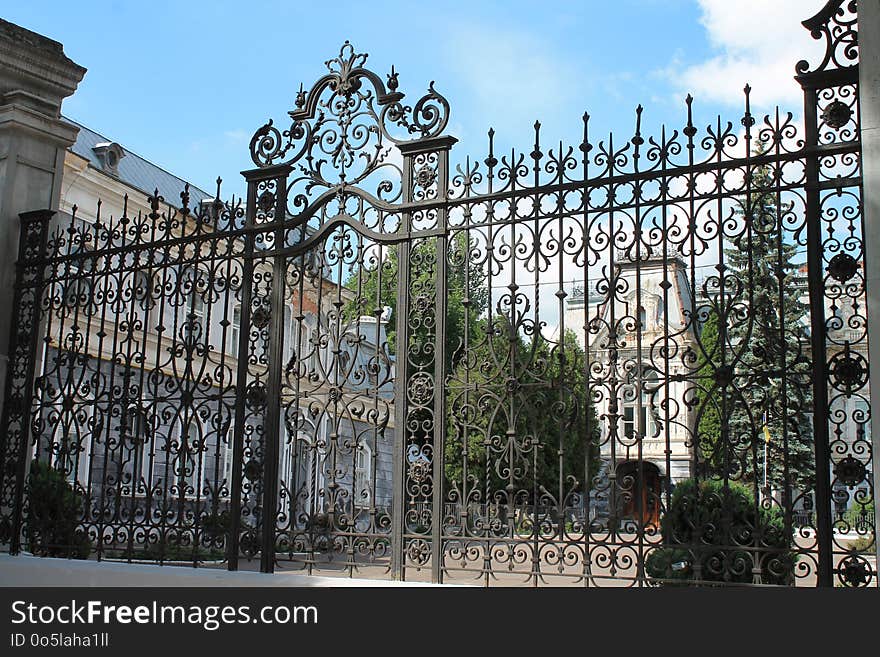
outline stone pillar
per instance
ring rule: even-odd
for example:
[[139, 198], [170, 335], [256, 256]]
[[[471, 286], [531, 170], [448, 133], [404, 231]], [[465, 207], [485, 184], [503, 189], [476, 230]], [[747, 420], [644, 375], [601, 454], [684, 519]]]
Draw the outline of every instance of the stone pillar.
[[78, 128], [60, 119], [62, 100], [74, 93], [86, 70], [65, 56], [62, 44], [0, 19], [0, 416], [6, 382], [11, 314], [19, 233], [19, 213], [44, 209], [58, 210], [65, 151], [76, 139]]
[[[876, 528], [876, 511], [880, 506], [880, 420], [880, 256], [880, 167], [880, 1], [858, 2], [858, 36], [860, 56], [859, 101], [861, 125], [862, 156], [865, 268], [867, 300], [868, 354], [870, 373], [870, 402], [872, 414], [871, 429], [873, 453], [873, 464]], [[876, 546], [880, 564], [880, 540]]]

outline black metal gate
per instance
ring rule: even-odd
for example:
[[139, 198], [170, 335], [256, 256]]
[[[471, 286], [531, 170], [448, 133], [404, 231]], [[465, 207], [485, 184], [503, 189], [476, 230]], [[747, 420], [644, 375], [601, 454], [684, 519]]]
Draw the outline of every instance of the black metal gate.
[[545, 144], [537, 122], [529, 152], [497, 152], [491, 129], [486, 157], [452, 164], [448, 101], [434, 89], [407, 106], [394, 69], [383, 80], [347, 42], [312, 89], [300, 91], [283, 129], [268, 122], [253, 135], [247, 198], [191, 205], [185, 189], [178, 209], [155, 193], [148, 212], [62, 217], [40, 211], [23, 215], [16, 307], [3, 425], [0, 533], [12, 551], [237, 568], [259, 560], [261, 571], [293, 568], [366, 577], [531, 585], [761, 584], [866, 586], [877, 582], [868, 386], [855, 2], [832, 1], [804, 25], [827, 44], [822, 63], [796, 65], [805, 100], [802, 130], [790, 112], [754, 118], [746, 85], [742, 118], [697, 129], [688, 96], [684, 126], [645, 137], [637, 107], [634, 134], [625, 141], [595, 134], [585, 113], [580, 144]]

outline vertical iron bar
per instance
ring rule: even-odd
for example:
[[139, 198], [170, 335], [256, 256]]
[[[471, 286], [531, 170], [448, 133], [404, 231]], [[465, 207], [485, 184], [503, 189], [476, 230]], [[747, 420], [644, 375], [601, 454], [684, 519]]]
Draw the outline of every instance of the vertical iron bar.
[[[585, 405], [584, 418], [590, 442], [585, 450], [584, 463], [584, 476], [583, 581], [585, 588], [593, 584], [592, 575], [591, 540], [592, 522], [590, 517], [592, 508], [591, 499], [593, 480], [596, 474], [591, 471], [590, 466], [593, 434], [590, 425], [590, 420], [593, 416], [592, 407], [592, 390], [590, 328], [589, 283], [590, 246], [588, 236], [590, 224], [590, 191], [586, 183], [589, 179], [590, 148], [588, 136], [589, 114], [585, 112], [582, 116], [583, 136], [580, 148], [582, 155], [582, 176], [583, 184], [580, 190], [582, 206], [583, 286], [582, 297], [584, 321], [583, 325]], [[601, 464], [601, 434], [596, 445], [598, 459]], [[600, 430], [596, 425], [595, 430]]]
[[[19, 251], [12, 311], [13, 317], [9, 348], [10, 361], [8, 365], [0, 437], [2, 448], [0, 455], [0, 495], [9, 489], [11, 494], [1, 501], [0, 511], [5, 515], [11, 505], [9, 554], [17, 554], [21, 548], [21, 534], [23, 515], [31, 413], [40, 309], [40, 300], [42, 296], [45, 252], [49, 222], [56, 212], [49, 210], [20, 213], [21, 225], [19, 239]], [[31, 280], [26, 280], [25, 273], [28, 268], [33, 268]], [[6, 479], [14, 471], [15, 479], [11, 487]], [[29, 294], [32, 298], [29, 308], [24, 302], [24, 297]], [[16, 432], [13, 428], [17, 423], [17, 440], [13, 445], [12, 437]], [[30, 317], [22, 316], [23, 309], [30, 309]], [[16, 385], [16, 377], [22, 379], [21, 385]]]
[[[279, 440], [281, 405], [281, 378], [283, 366], [283, 348], [285, 285], [285, 255], [274, 255], [273, 260], [270, 317], [268, 368], [266, 385], [267, 399], [264, 424], [262, 527], [261, 572], [270, 573], [274, 571], [275, 520], [277, 515]], [[290, 166], [280, 168], [274, 167], [268, 170], [275, 184], [275, 210], [271, 220], [275, 223], [273, 248], [277, 250], [284, 247], [284, 221], [286, 214], [286, 199], [287, 177]]]
[[833, 560], [829, 438], [828, 423], [828, 388], [825, 340], [824, 286], [820, 202], [818, 182], [819, 174], [819, 155], [815, 149], [818, 143], [817, 106], [817, 89], [808, 86], [804, 91], [805, 112], [804, 117], [806, 140], [805, 175], [808, 283], [811, 321], [811, 341], [813, 384], [813, 427], [816, 464], [816, 522], [818, 557], [817, 586], [832, 587]]
[[445, 223], [445, 212], [439, 211], [437, 219], [443, 223], [444, 234], [437, 237], [436, 248], [436, 275], [435, 310], [436, 316], [435, 337], [434, 388], [434, 429], [432, 458], [433, 462], [432, 519], [432, 583], [442, 583], [442, 552], [441, 537], [444, 464], [444, 446], [446, 430], [446, 348], [447, 282], [446, 269], [448, 244]]
[[[394, 388], [394, 415], [395, 421], [392, 463], [392, 521], [391, 530], [392, 552], [391, 559], [393, 580], [401, 580], [405, 579], [404, 532], [406, 463], [404, 457], [405, 437], [407, 364], [407, 348], [409, 336], [408, 325], [410, 293], [410, 272], [409, 267], [411, 243], [408, 238], [396, 246], [398, 250], [398, 283], [397, 287]], [[410, 218], [409, 214], [405, 214], [401, 231], [408, 234]], [[404, 189], [408, 178], [409, 165], [406, 165], [404, 177]]]
[[[446, 206], [437, 210], [438, 229], [442, 233], [437, 237], [436, 248], [435, 332], [434, 391], [434, 428], [432, 462], [433, 470], [432, 531], [432, 582], [441, 583], [443, 578], [442, 567], [442, 530], [443, 484], [445, 459], [444, 448], [446, 433], [446, 342], [447, 296], [448, 220]], [[438, 198], [445, 199], [447, 195], [448, 181], [448, 149], [438, 151], [438, 188], [437, 192]]]
[[[237, 373], [234, 398], [235, 417], [233, 426], [232, 465], [232, 485], [230, 495], [230, 527], [227, 542], [228, 570], [233, 571], [238, 570], [243, 463], [243, 437], [245, 418], [245, 398], [248, 374], [248, 352], [251, 324], [251, 312], [254, 258], [254, 235], [250, 231], [243, 235], [244, 245], [238, 338], [239, 342], [236, 361]], [[249, 229], [253, 227], [256, 213], [256, 181], [248, 181], [245, 227]]]

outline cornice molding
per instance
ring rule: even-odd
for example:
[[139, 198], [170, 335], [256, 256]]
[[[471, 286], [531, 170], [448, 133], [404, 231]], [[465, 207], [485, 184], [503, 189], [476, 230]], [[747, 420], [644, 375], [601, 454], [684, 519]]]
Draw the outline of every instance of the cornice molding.
[[[16, 103], [23, 103], [56, 118], [60, 113], [61, 102], [64, 98], [73, 94], [87, 69], [75, 63], [64, 54], [62, 44], [0, 18], [0, 95], [14, 94]], [[7, 104], [12, 99], [6, 99]]]

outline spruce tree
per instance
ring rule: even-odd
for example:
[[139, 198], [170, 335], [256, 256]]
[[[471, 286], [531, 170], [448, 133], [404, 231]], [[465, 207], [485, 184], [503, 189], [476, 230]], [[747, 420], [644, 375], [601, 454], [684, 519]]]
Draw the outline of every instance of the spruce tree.
[[703, 350], [699, 358], [700, 365], [697, 371], [695, 394], [695, 439], [694, 444], [698, 454], [699, 473], [700, 478], [708, 476], [717, 476], [724, 470], [724, 451], [719, 440], [722, 428], [721, 417], [724, 408], [721, 402], [721, 389], [717, 386], [715, 373], [721, 362], [721, 348], [719, 340], [719, 315], [715, 310], [711, 310], [702, 325], [700, 340]]
[[[792, 218], [792, 204], [778, 200], [773, 169], [768, 165], [759, 165], [751, 172], [750, 191], [738, 204], [739, 230], [731, 239], [732, 247], [725, 250], [726, 269], [721, 276], [725, 289], [725, 298], [719, 298], [718, 307], [720, 313], [713, 367], [716, 381], [714, 402], [721, 413], [719, 429], [726, 449], [715, 449], [711, 464], [729, 477], [764, 485], [765, 425], [769, 433], [768, 454], [768, 488], [790, 492], [792, 487], [803, 491], [812, 488], [814, 477], [814, 459], [811, 418], [811, 370], [806, 348], [808, 337], [805, 320], [808, 308], [800, 299], [796, 245], [784, 223]], [[726, 346], [721, 362], [722, 345]]]

